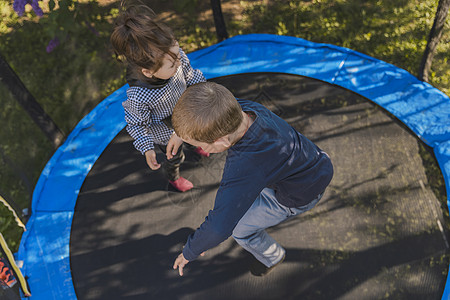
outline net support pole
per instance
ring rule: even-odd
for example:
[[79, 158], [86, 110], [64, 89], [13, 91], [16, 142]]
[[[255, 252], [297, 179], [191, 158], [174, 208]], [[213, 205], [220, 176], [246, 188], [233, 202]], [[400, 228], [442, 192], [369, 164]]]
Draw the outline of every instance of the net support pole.
[[219, 0], [210, 0], [211, 4], [216, 30], [218, 41], [220, 42], [228, 38], [228, 35], [221, 7], [221, 1]]
[[36, 123], [56, 149], [61, 144], [64, 139], [64, 135], [55, 123], [39, 104], [4, 58], [0, 53], [0, 81], [4, 83], [11, 93], [32, 119]]
[[440, 0], [437, 9], [436, 14], [432, 28], [430, 32], [428, 41], [422, 60], [419, 71], [418, 78], [419, 79], [426, 82], [428, 81], [428, 74], [430, 70], [437, 46], [441, 38], [445, 23], [450, 7], [450, 0]]

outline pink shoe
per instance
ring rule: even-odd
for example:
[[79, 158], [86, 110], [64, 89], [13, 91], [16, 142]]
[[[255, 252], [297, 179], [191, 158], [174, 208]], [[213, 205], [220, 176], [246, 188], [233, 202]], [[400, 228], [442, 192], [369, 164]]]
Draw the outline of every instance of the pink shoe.
[[168, 182], [176, 189], [182, 192], [185, 192], [193, 188], [193, 184], [188, 180], [182, 177], [179, 177], [177, 180]]
[[205, 151], [200, 147], [197, 147], [194, 151], [198, 154], [205, 157], [209, 157], [210, 155], [211, 154]]

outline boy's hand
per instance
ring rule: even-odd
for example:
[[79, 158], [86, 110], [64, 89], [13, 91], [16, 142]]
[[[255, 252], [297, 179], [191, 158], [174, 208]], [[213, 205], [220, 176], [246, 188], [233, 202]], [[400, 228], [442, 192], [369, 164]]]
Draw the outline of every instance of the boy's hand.
[[177, 258], [174, 263], [173, 268], [175, 271], [178, 267], [180, 277], [181, 276], [183, 276], [183, 270], [185, 266], [189, 263], [189, 261], [185, 259], [183, 253], [181, 253]]
[[178, 152], [179, 147], [183, 144], [183, 140], [174, 133], [173, 133], [167, 145], [166, 150], [166, 155], [168, 160], [172, 159], [174, 155]]
[[152, 170], [156, 170], [160, 168], [161, 165], [157, 162], [156, 158], [156, 154], [154, 150], [149, 150], [145, 152], [146, 161], [148, 165]]
[[[174, 263], [173, 268], [175, 271], [178, 267], [180, 277], [181, 275], [182, 277], [184, 273], [183, 272], [184, 267], [190, 262], [184, 257], [183, 253], [180, 253], [178, 257], [177, 258]], [[200, 256], [204, 256], [205, 254], [205, 252], [204, 252], [200, 254]]]

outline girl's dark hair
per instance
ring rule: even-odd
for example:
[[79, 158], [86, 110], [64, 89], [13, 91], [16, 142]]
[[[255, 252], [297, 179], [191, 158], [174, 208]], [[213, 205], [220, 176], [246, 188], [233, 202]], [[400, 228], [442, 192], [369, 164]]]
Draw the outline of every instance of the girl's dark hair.
[[175, 59], [177, 58], [175, 54], [169, 51], [176, 43], [172, 30], [167, 26], [161, 22], [157, 21], [156, 14], [148, 6], [141, 4], [126, 7], [122, 7], [120, 14], [115, 21], [113, 30], [110, 38], [116, 57], [120, 61], [126, 61], [129, 65], [130, 69], [134, 75], [143, 76], [141, 69], [144, 68], [155, 72], [162, 66], [163, 60], [166, 54], [170, 55]]

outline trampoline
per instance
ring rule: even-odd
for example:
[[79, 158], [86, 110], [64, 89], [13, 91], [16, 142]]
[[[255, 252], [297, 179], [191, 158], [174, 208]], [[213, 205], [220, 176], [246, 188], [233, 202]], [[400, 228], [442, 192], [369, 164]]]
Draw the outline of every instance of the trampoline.
[[286, 248], [286, 261], [264, 278], [254, 277], [247, 270], [253, 259], [230, 238], [187, 266], [184, 278], [171, 268], [188, 235], [200, 225], [213, 204], [226, 154], [221, 152], [205, 159], [186, 149], [186, 160], [181, 169], [182, 175], [194, 182], [195, 188], [187, 193], [180, 193], [170, 188], [160, 171], [150, 171], [125, 131], [121, 102], [125, 100], [127, 84], [107, 98], [81, 121], [50, 160], [39, 178], [33, 195], [32, 214], [22, 238], [17, 258], [24, 262], [22, 272], [27, 278], [33, 299], [394, 299], [449, 299], [448, 275], [447, 205], [441, 205], [429, 186], [419, 151], [420, 143], [433, 149], [446, 183], [448, 196], [450, 165], [450, 102], [446, 95], [397, 67], [348, 49], [326, 44], [313, 43], [299, 38], [261, 34], [234, 37], [189, 55], [192, 65], [202, 70], [206, 78], [225, 85], [238, 97], [260, 102], [284, 119], [330, 154], [335, 167], [335, 176], [319, 205], [305, 214], [269, 230], [272, 236]]

